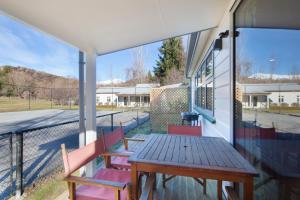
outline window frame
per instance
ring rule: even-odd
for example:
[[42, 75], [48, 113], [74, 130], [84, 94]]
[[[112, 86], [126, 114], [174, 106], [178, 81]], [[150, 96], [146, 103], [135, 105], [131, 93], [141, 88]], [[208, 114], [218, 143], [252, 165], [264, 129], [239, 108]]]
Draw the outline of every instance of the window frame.
[[[201, 61], [196, 71], [194, 79], [195, 81], [195, 87], [194, 92], [195, 96], [194, 103], [193, 101], [196, 110], [210, 118], [213, 118], [215, 113], [215, 96], [214, 98], [215, 90], [215, 79], [214, 75], [215, 71], [214, 52], [213, 47], [214, 41], [213, 41], [206, 53], [204, 57]], [[210, 84], [212, 84], [212, 106], [211, 104], [212, 109], [211, 110], [207, 109], [208, 105], [207, 103], [208, 95], [207, 91], [208, 87], [206, 87]], [[209, 74], [207, 74], [208, 63], [209, 63], [212, 62], [212, 72]], [[202, 94], [198, 94], [199, 92], [201, 93], [202, 92], [202, 88], [204, 88], [204, 102], [202, 102]], [[214, 123], [215, 119], [211, 121]], [[204, 105], [203, 106], [200, 104], [204, 103]], [[210, 62], [208, 62], [210, 58], [211, 58]]]

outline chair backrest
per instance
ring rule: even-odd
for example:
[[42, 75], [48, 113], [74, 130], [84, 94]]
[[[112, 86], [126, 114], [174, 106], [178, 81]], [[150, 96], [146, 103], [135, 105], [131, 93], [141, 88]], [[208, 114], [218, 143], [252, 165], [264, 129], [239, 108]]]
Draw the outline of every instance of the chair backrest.
[[116, 144], [120, 141], [124, 139], [124, 130], [122, 126], [122, 124], [120, 124], [120, 127], [110, 132], [105, 133], [103, 134], [104, 138], [105, 147], [106, 149], [110, 149]]
[[202, 136], [201, 126], [196, 126], [180, 125], [170, 125], [169, 123], [168, 128], [168, 134], [184, 135], [197, 136]]
[[259, 128], [259, 138], [262, 139], [275, 139], [277, 138], [277, 134], [276, 133], [275, 128]]
[[65, 172], [63, 175], [68, 176], [80, 168], [96, 158], [100, 155], [105, 151], [104, 147], [103, 138], [101, 137], [95, 141], [90, 143], [85, 146], [68, 153], [66, 150], [65, 146], [63, 143], [61, 146]]

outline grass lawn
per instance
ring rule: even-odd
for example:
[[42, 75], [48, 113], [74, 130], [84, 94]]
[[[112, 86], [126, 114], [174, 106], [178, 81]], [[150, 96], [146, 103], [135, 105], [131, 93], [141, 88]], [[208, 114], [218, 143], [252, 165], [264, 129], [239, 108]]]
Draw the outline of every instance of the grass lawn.
[[60, 195], [65, 191], [67, 190], [67, 186], [66, 182], [62, 181], [62, 175], [58, 175], [58, 176], [54, 178], [44, 182], [39, 185], [36, 186], [36, 188], [29, 192], [29, 193], [25, 199], [26, 200], [52, 200], [59, 196]]
[[[4, 97], [0, 97], [0, 112], [7, 112], [26, 111], [31, 110], [52, 109], [73, 110], [78, 110], [80, 106], [76, 105], [71, 105], [73, 106], [65, 105], [58, 105], [53, 102], [51, 107], [51, 101], [43, 99], [31, 100], [29, 106], [29, 100], [27, 99], [23, 99], [16, 97], [10, 97], [12, 98]], [[96, 106], [97, 110], [109, 110], [122, 111], [125, 109], [123, 108], [118, 108], [115, 106]]]

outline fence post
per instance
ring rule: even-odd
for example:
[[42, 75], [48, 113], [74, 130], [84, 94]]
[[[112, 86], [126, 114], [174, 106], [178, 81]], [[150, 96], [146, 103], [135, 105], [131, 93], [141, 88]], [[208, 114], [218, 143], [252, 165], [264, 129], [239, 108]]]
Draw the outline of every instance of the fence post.
[[29, 89], [29, 110], [31, 110], [31, 91]]
[[10, 133], [9, 140], [10, 157], [10, 184], [11, 194], [13, 194], [13, 148], [12, 141], [13, 133]]
[[111, 115], [111, 130], [112, 132], [114, 128], [113, 125], [113, 112]]
[[17, 198], [21, 197], [23, 190], [23, 132], [21, 132], [17, 131], [16, 134], [16, 196]]
[[53, 96], [52, 91], [53, 93], [52, 88], [51, 86], [50, 92], [51, 98], [50, 96], [51, 100], [51, 110], [53, 107], [53, 101], [52, 103], [53, 99]]

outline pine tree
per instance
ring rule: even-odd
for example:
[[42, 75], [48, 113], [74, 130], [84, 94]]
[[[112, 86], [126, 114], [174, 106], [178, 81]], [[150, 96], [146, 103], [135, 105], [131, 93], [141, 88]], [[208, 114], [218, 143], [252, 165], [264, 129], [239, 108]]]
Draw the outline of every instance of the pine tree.
[[[174, 74], [174, 70], [180, 74], [181, 79], [183, 79], [183, 74], [185, 62], [184, 64], [185, 57], [184, 59], [184, 50], [181, 37], [177, 37], [175, 38], [171, 38], [167, 40], [163, 41], [162, 45], [159, 49], [159, 58], [156, 62], [156, 67], [154, 67], [154, 74], [160, 82], [162, 85], [170, 83], [165, 80], [172, 80], [172, 77], [167, 77], [170, 76], [174, 76], [171, 74]], [[172, 69], [173, 73], [169, 73]], [[183, 81], [181, 80], [177, 80], [177, 82], [179, 81]]]

